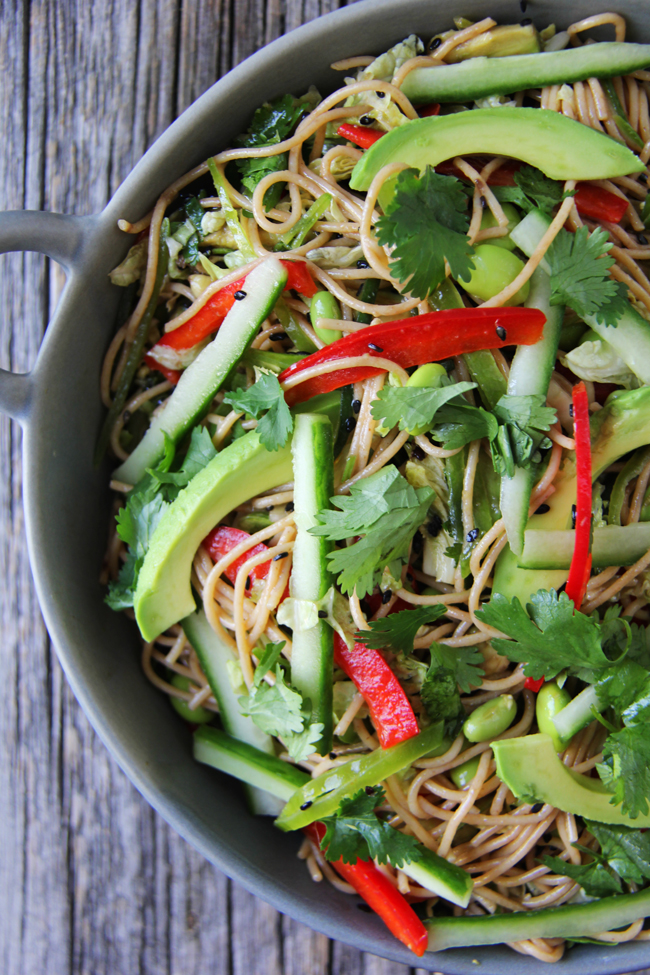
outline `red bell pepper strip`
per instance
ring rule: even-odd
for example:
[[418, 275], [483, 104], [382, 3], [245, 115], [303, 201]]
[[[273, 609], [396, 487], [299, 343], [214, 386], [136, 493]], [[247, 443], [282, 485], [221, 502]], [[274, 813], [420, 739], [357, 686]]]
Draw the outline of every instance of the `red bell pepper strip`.
[[[347, 335], [290, 366], [280, 374], [279, 381], [283, 383], [315, 366], [346, 358], [367, 355], [392, 360], [403, 368], [441, 360], [463, 353], [512, 345], [530, 345], [540, 340], [545, 322], [545, 315], [539, 309], [510, 307], [490, 308], [478, 307], [439, 311], [368, 327]], [[360, 366], [325, 373], [290, 387], [285, 393], [286, 402], [291, 406], [315, 396], [384, 372], [383, 368]]]
[[540, 689], [545, 682], [545, 678], [534, 679], [528, 676], [525, 680], [524, 685], [525, 689], [533, 691], [535, 693], [539, 692]]
[[417, 110], [419, 117], [426, 117], [437, 116], [440, 111], [440, 103], [430, 103], [428, 104], [419, 106]]
[[354, 643], [354, 650], [350, 650], [340, 636], [334, 633], [334, 660], [337, 667], [341, 668], [352, 681], [366, 700], [382, 748], [388, 748], [419, 734], [419, 728], [411, 705], [403, 689], [392, 671], [380, 653], [362, 643]]
[[574, 200], [579, 214], [588, 218], [596, 220], [602, 220], [618, 224], [628, 209], [628, 201], [607, 190], [589, 183], [582, 182], [577, 185]]
[[364, 149], [368, 149], [386, 133], [376, 129], [345, 123], [338, 127], [338, 135], [347, 140]]
[[[340, 859], [331, 863], [336, 871], [381, 918], [393, 935], [397, 938], [418, 956], [422, 957], [428, 947], [428, 936], [426, 928], [409, 903], [384, 874], [378, 870], [372, 861], [357, 860], [354, 864], [345, 863]], [[317, 822], [305, 827], [304, 832], [319, 848], [326, 831], [323, 823]]]
[[[216, 526], [203, 541], [203, 544], [215, 564], [236, 546], [250, 537], [249, 533], [237, 528], [222, 526]], [[268, 550], [264, 543], [258, 543], [243, 554], [227, 567], [224, 573], [231, 583], [235, 584], [238, 572], [242, 565], [249, 559]], [[271, 565], [270, 560], [257, 565], [249, 573], [250, 586], [246, 586], [246, 595], [250, 594], [254, 581], [266, 579]]]
[[181, 376], [181, 371], [169, 368], [161, 364], [152, 356], [148, 354], [143, 358], [143, 363], [151, 369], [160, 372], [173, 386], [177, 385]]
[[315, 283], [305, 263], [301, 261], [280, 260], [287, 271], [288, 276], [286, 285], [284, 290], [295, 290], [300, 294], [310, 298], [314, 296], [319, 290], [320, 286]]
[[566, 586], [566, 593], [573, 602], [576, 610], [580, 610], [584, 597], [591, 570], [592, 558], [591, 554], [592, 494], [592, 476], [589, 401], [584, 382], [579, 382], [573, 389], [573, 404], [574, 436], [576, 447], [576, 463], [577, 485], [576, 517], [574, 550]]

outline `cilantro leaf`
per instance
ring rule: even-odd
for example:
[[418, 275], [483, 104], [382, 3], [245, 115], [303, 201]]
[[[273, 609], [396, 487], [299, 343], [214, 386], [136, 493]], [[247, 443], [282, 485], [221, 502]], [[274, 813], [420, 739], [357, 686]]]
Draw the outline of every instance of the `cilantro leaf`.
[[624, 880], [640, 884], [646, 879], [650, 879], [650, 833], [620, 825], [609, 825], [585, 820], [585, 825], [600, 845], [602, 856], [613, 870]]
[[494, 412], [501, 425], [498, 435], [492, 443], [492, 454], [495, 471], [513, 477], [515, 467], [529, 468], [537, 449], [550, 446], [550, 441], [545, 435], [557, 418], [556, 411], [546, 406], [546, 396], [530, 394], [521, 396], [503, 395], [494, 407]]
[[445, 404], [436, 414], [435, 423], [430, 432], [433, 439], [444, 443], [446, 449], [456, 449], [478, 439], [486, 438], [491, 441], [496, 437], [499, 427], [498, 422], [493, 413], [460, 401]]
[[629, 306], [626, 287], [610, 277], [609, 270], [616, 262], [607, 254], [613, 245], [608, 242], [608, 233], [599, 227], [590, 234], [587, 227], [582, 226], [573, 234], [562, 228], [545, 254], [551, 276], [551, 293], [550, 304], [555, 305], [568, 305], [582, 318], [593, 314], [603, 324], [614, 325]]
[[407, 557], [410, 541], [418, 527], [425, 521], [430, 502], [434, 495], [430, 488], [414, 489], [392, 464], [351, 486], [350, 496], [336, 496], [330, 501], [337, 510], [324, 509], [317, 514], [318, 524], [309, 530], [314, 534], [336, 540], [347, 539], [351, 536], [362, 535], [359, 540], [347, 547], [338, 549], [328, 554], [331, 571], [338, 576], [338, 584], [344, 593], [349, 593], [356, 589], [359, 598], [373, 590], [387, 564], [395, 560], [403, 560]]
[[[625, 724], [632, 724], [639, 723], [639, 718], [641, 714], [648, 706], [647, 698], [650, 693], [650, 673], [634, 661], [625, 658], [621, 663], [611, 667], [599, 675], [595, 685], [598, 700], [602, 710], [611, 706], [618, 717], [624, 716]], [[629, 722], [625, 716], [630, 717]]]
[[302, 732], [294, 733], [283, 736], [290, 757], [296, 762], [304, 761], [316, 751], [315, 747], [321, 738], [324, 728], [324, 724], [320, 722], [316, 723], [305, 722], [306, 726]]
[[438, 604], [399, 611], [381, 619], [370, 621], [370, 631], [360, 631], [355, 634], [355, 639], [371, 648], [376, 649], [388, 648], [407, 655], [412, 653], [414, 640], [418, 630], [423, 625], [434, 622], [445, 614], [445, 605]]
[[[295, 99], [288, 93], [258, 108], [255, 112], [248, 132], [237, 139], [235, 144], [239, 147], [258, 147], [278, 144], [289, 136], [302, 116], [307, 113], [308, 107], [303, 101]], [[237, 166], [241, 175], [243, 187], [252, 195], [258, 183], [269, 173], [286, 170], [288, 162], [288, 152], [264, 157], [237, 160]], [[266, 192], [264, 201], [265, 209], [270, 209], [278, 202], [284, 189], [284, 183], [276, 183]]]
[[560, 858], [546, 855], [541, 857], [541, 861], [555, 873], [569, 877], [581, 886], [588, 896], [599, 898], [618, 893], [622, 893], [622, 888], [619, 882], [590, 850], [591, 855], [596, 857], [592, 863], [580, 865], [566, 862]]
[[432, 665], [443, 667], [453, 670], [455, 679], [463, 693], [467, 694], [474, 688], [479, 687], [485, 676], [484, 669], [484, 659], [479, 649], [475, 647], [463, 648], [453, 648], [434, 643], [431, 647], [431, 655]]
[[254, 672], [254, 686], [259, 687], [266, 673], [275, 667], [280, 657], [281, 652], [286, 644], [286, 640], [279, 643], [268, 643], [259, 658], [259, 662]]
[[603, 782], [613, 793], [612, 804], [621, 805], [621, 811], [634, 819], [640, 814], [645, 815], [648, 811], [648, 798], [650, 794], [650, 724], [642, 724], [624, 728], [608, 736], [603, 747], [603, 762], [596, 767]]
[[466, 233], [469, 225], [467, 210], [468, 197], [460, 181], [454, 177], [438, 174], [428, 165], [421, 177], [415, 169], [402, 170], [396, 179], [394, 196], [385, 213], [376, 224], [379, 243], [393, 248], [390, 271], [397, 280], [407, 284], [408, 292], [423, 299], [445, 279], [445, 257], [453, 277], [468, 280], [474, 265], [471, 259], [473, 251]]
[[301, 694], [294, 690], [286, 683], [282, 667], [277, 663], [275, 670], [276, 681], [273, 687], [264, 681], [253, 687], [250, 693], [239, 698], [242, 715], [250, 717], [261, 730], [270, 735], [282, 737], [292, 733], [299, 733], [304, 730], [303, 701]]
[[257, 430], [262, 444], [270, 451], [274, 451], [285, 445], [293, 429], [293, 418], [284, 398], [284, 394], [275, 374], [263, 374], [250, 388], [231, 391], [224, 396], [224, 402], [232, 405], [236, 411], [249, 413], [257, 419], [263, 410], [267, 411], [257, 425]]
[[355, 863], [359, 860], [377, 859], [379, 863], [389, 863], [398, 868], [406, 862], [412, 862], [421, 858], [422, 854], [417, 841], [414, 837], [405, 835], [379, 819], [375, 810], [383, 802], [385, 795], [381, 787], [360, 791], [351, 797], [343, 799], [335, 814], [322, 820], [327, 830], [320, 844], [327, 859], [334, 861], [341, 859], [346, 863]]
[[172, 501], [197, 473], [205, 467], [217, 454], [207, 429], [201, 426], [197, 426], [192, 431], [190, 444], [178, 472], [170, 472], [169, 467], [173, 458], [174, 445], [170, 438], [165, 433], [167, 450], [171, 449], [171, 456], [167, 452], [163, 462], [154, 470], [148, 470], [148, 474], [160, 484], [165, 486], [161, 490], [166, 500]]
[[596, 620], [575, 610], [574, 604], [564, 592], [559, 595], [553, 590], [538, 590], [527, 606], [529, 617], [516, 596], [511, 601], [498, 592], [477, 614], [483, 621], [511, 637], [511, 641], [495, 637], [491, 642], [497, 652], [516, 662], [525, 663], [524, 674], [534, 679], [552, 679], [562, 670], [587, 668], [600, 670], [610, 666], [611, 662], [603, 652], [600, 640], [600, 629]]
[[430, 718], [435, 721], [442, 720], [446, 722], [445, 733], [454, 737], [466, 717], [459, 692], [467, 693], [474, 687], [479, 687], [484, 676], [482, 654], [475, 648], [461, 648], [457, 650], [434, 643], [431, 647], [431, 663], [422, 684], [421, 699]]
[[531, 209], [533, 205], [546, 212], [552, 211], [554, 207], [562, 201], [564, 197], [563, 187], [561, 183], [547, 177], [540, 171], [530, 166], [524, 165], [513, 175], [516, 185], [530, 202], [527, 209]]
[[118, 535], [129, 547], [126, 559], [120, 570], [118, 579], [109, 583], [109, 591], [105, 600], [109, 607], [118, 611], [132, 606], [139, 575], [151, 538], [168, 506], [159, 490], [158, 482], [148, 473], [127, 495], [126, 505], [119, 511], [116, 518]]
[[372, 416], [386, 427], [391, 428], [399, 424], [400, 429], [421, 432], [421, 429], [430, 427], [436, 414], [444, 404], [463, 393], [477, 387], [475, 382], [460, 382], [436, 388], [432, 387], [398, 387], [387, 385], [378, 394], [371, 407]]

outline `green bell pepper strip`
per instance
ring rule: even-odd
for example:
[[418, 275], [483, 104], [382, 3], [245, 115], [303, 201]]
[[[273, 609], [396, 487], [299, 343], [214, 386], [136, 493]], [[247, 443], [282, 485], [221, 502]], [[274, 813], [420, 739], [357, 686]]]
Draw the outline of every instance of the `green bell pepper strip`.
[[387, 749], [378, 749], [368, 754], [353, 757], [345, 764], [331, 769], [308, 782], [291, 797], [275, 823], [281, 830], [288, 831], [300, 829], [323, 818], [334, 814], [343, 798], [351, 796], [366, 786], [374, 786], [426, 755], [443, 754], [450, 743], [444, 739], [444, 723], [440, 721], [421, 731], [418, 735]]
[[317, 221], [322, 217], [329, 207], [332, 201], [332, 197], [330, 193], [325, 193], [316, 199], [306, 212], [289, 231], [279, 237], [273, 251], [286, 251], [289, 247], [296, 248], [302, 245], [307, 235]]
[[[375, 278], [368, 278], [359, 289], [357, 293], [357, 297], [364, 302], [373, 303], [376, 299], [379, 288], [379, 279]], [[354, 317], [356, 321], [365, 324], [369, 324], [372, 320], [372, 316], [366, 313], [357, 312]]]

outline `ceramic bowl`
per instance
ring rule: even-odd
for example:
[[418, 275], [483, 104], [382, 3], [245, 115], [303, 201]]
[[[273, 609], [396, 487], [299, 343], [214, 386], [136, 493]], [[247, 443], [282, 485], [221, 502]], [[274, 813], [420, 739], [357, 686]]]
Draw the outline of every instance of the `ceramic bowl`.
[[[43, 342], [34, 371], [23, 377], [0, 371], [0, 408], [24, 425], [25, 507], [29, 550], [42, 612], [73, 691], [104, 743], [140, 792], [181, 835], [220, 869], [273, 906], [329, 936], [400, 963], [450, 974], [517, 975], [547, 971], [544, 964], [502, 948], [455, 950], [418, 960], [389, 934], [378, 917], [357, 910], [355, 901], [325, 884], [315, 885], [296, 855], [299, 839], [277, 832], [270, 821], [249, 816], [238, 785], [192, 760], [190, 732], [141, 672], [139, 640], [134, 624], [106, 608], [98, 579], [105, 542], [109, 505], [108, 468], [93, 470], [92, 455], [103, 415], [98, 393], [99, 367], [111, 336], [119, 294], [106, 275], [123, 257], [130, 242], [117, 228], [118, 217], [137, 221], [175, 178], [232, 141], [260, 102], [288, 91], [301, 93], [314, 83], [324, 92], [336, 88], [341, 78], [328, 67], [332, 61], [356, 54], [381, 52], [413, 31], [427, 39], [461, 14], [476, 19], [489, 14], [506, 23], [521, 19], [520, 4], [514, 0], [466, 0], [461, 10], [453, 0], [363, 0], [310, 23], [282, 37], [238, 66], [194, 103], [147, 152], [101, 214], [88, 217], [21, 211], [0, 214], [0, 251], [34, 250], [52, 257], [67, 270], [67, 285]], [[650, 39], [650, 7], [645, 0], [574, 0], [570, 3], [529, 0], [527, 12], [541, 27], [553, 22], [562, 27], [581, 17], [613, 7], [627, 14], [631, 39]], [[650, 945], [635, 942], [618, 947], [584, 945], [572, 949], [555, 968], [558, 975], [612, 975], [650, 965]]]

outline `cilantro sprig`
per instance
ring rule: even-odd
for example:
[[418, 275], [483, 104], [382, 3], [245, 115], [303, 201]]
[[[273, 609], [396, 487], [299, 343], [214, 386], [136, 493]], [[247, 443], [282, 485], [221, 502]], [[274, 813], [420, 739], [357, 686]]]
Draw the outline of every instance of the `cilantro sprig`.
[[[295, 99], [291, 94], [285, 94], [258, 108], [255, 112], [248, 132], [236, 140], [237, 146], [246, 148], [268, 146], [278, 144], [289, 136], [300, 119], [310, 109], [305, 101]], [[249, 158], [237, 160], [237, 164], [245, 191], [252, 195], [258, 183], [269, 173], [286, 170], [288, 161], [288, 153], [281, 153], [265, 157]], [[276, 183], [266, 191], [264, 201], [265, 209], [269, 209], [276, 205], [282, 195], [285, 183]]]
[[445, 279], [445, 258], [449, 264], [453, 278], [468, 280], [474, 267], [472, 259], [473, 249], [466, 234], [469, 224], [467, 211], [468, 197], [462, 184], [456, 177], [439, 175], [428, 165], [421, 175], [414, 169], [402, 170], [396, 179], [394, 196], [385, 213], [377, 223], [377, 236], [380, 244], [392, 248], [390, 270], [394, 277], [405, 285], [410, 294], [423, 299]]
[[334, 861], [341, 859], [346, 863], [354, 864], [359, 860], [375, 859], [380, 863], [389, 863], [400, 868], [404, 863], [418, 861], [422, 855], [421, 848], [414, 837], [403, 834], [378, 817], [376, 810], [384, 801], [385, 793], [380, 787], [368, 787], [349, 798], [343, 799], [335, 814], [322, 820], [327, 830], [320, 844], [327, 859]]
[[546, 259], [551, 275], [551, 293], [550, 304], [555, 305], [568, 305], [581, 318], [592, 315], [603, 324], [614, 325], [629, 306], [627, 299], [627, 290], [623, 284], [612, 279], [608, 271], [616, 263], [608, 253], [612, 246], [604, 229], [598, 227], [590, 234], [587, 227], [582, 226], [573, 234], [561, 229], [546, 253]]
[[425, 520], [434, 492], [429, 488], [414, 489], [392, 464], [351, 486], [349, 496], [339, 495], [330, 499], [335, 510], [325, 509], [317, 514], [318, 524], [309, 530], [314, 534], [340, 542], [355, 536], [361, 536], [358, 541], [329, 553], [330, 570], [337, 576], [339, 586], [344, 593], [356, 592], [359, 597], [371, 592], [378, 583], [385, 565], [396, 562], [396, 568], [407, 559], [410, 541], [418, 528]]
[[370, 629], [365, 631], [358, 631], [355, 635], [355, 639], [374, 649], [390, 649], [396, 652], [408, 655], [413, 652], [413, 644], [417, 633], [421, 626], [432, 623], [444, 615], [446, 609], [444, 605], [437, 604], [399, 611], [381, 619], [370, 621]]
[[528, 468], [532, 462], [538, 449], [549, 447], [551, 443], [546, 434], [556, 419], [556, 410], [546, 406], [546, 396], [532, 394], [517, 396], [506, 394], [500, 398], [493, 411], [500, 423], [498, 434], [491, 444], [493, 463], [496, 471], [509, 477], [514, 476], [515, 467]]
[[270, 451], [275, 451], [284, 446], [293, 430], [293, 418], [284, 398], [284, 394], [276, 375], [270, 373], [262, 375], [250, 388], [234, 390], [224, 396], [224, 402], [231, 405], [239, 412], [248, 413], [257, 419], [263, 411], [266, 411], [257, 424], [257, 430], [261, 443]]
[[466, 716], [461, 700], [461, 692], [468, 693], [474, 688], [479, 687], [484, 677], [482, 653], [475, 648], [465, 648], [453, 649], [434, 643], [431, 648], [431, 663], [423, 682], [421, 690], [421, 699], [430, 718], [435, 721], [445, 720], [445, 734], [452, 737], [457, 734]]

